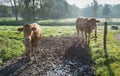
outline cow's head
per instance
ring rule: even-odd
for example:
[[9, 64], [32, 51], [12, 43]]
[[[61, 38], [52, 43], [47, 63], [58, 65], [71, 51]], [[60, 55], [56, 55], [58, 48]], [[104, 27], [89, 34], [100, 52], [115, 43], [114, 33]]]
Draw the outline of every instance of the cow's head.
[[31, 36], [32, 38], [33, 32], [37, 29], [30, 24], [26, 24], [24, 25], [22, 26], [24, 27], [17, 28], [19, 29], [17, 30], [22, 32], [23, 30], [24, 36], [24, 40], [28, 42], [32, 41], [31, 40]]
[[96, 22], [97, 23], [101, 22], [100, 21], [95, 19], [96, 18], [92, 18], [87, 22], [90, 23], [92, 28], [95, 29], [97, 26]]

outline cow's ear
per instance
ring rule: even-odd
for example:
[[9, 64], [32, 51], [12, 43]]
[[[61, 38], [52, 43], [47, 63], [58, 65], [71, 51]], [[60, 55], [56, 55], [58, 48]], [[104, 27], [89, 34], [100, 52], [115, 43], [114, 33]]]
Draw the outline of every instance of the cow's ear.
[[17, 29], [19, 30], [17, 31], [23, 31], [23, 28], [21, 27]]
[[97, 23], [101, 22], [99, 21], [101, 20], [96, 20]]
[[32, 30], [35, 31], [37, 29], [34, 27], [32, 27]]

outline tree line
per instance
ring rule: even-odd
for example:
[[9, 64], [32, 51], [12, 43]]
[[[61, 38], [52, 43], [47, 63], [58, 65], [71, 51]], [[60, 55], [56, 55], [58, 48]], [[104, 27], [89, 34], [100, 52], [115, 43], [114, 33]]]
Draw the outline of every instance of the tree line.
[[[74, 18], [80, 16], [91, 17], [110, 18], [110, 17], [113, 18], [119, 18], [120, 16], [119, 11], [120, 13], [119, 7], [120, 9], [120, 4], [114, 5], [103, 5], [98, 3], [97, 0], [93, 0], [93, 2], [86, 7], [84, 8], [79, 8], [74, 5], [72, 5], [68, 4], [66, 0], [0, 0], [0, 17], [16, 17], [16, 20], [18, 20], [18, 17], [21, 17], [26, 20], [37, 19], [52, 19], [69, 18]], [[7, 5], [3, 4], [6, 3]]]

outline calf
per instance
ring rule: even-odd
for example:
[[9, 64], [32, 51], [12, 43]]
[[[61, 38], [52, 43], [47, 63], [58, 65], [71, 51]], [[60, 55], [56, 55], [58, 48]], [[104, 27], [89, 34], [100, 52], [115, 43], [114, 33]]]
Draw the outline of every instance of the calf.
[[[26, 51], [28, 55], [29, 60], [31, 60], [31, 53], [33, 52], [35, 56], [35, 60], [37, 60], [36, 55], [35, 55], [38, 50], [38, 46], [39, 47], [42, 34], [42, 29], [41, 31], [40, 25], [39, 25], [36, 23], [32, 23], [30, 24], [24, 24], [23, 27], [18, 28], [18, 31], [23, 31], [24, 35], [24, 42], [26, 49]], [[35, 52], [34, 53], [34, 51], [35, 51]]]
[[86, 18], [78, 18], [76, 21], [76, 27], [78, 38], [79, 40], [79, 31], [81, 31], [82, 35], [82, 42], [84, 38], [85, 40], [87, 45], [89, 45], [90, 41], [90, 36], [93, 29], [97, 29], [97, 24], [96, 23], [100, 21], [93, 18], [90, 19]]

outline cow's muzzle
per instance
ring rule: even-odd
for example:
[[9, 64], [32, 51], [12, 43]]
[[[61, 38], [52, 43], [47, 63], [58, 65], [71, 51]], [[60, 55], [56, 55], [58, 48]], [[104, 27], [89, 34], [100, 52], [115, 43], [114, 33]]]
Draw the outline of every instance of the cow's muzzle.
[[28, 37], [23, 38], [26, 40], [24, 41], [30, 42], [32, 40], [30, 39], [32, 38]]

